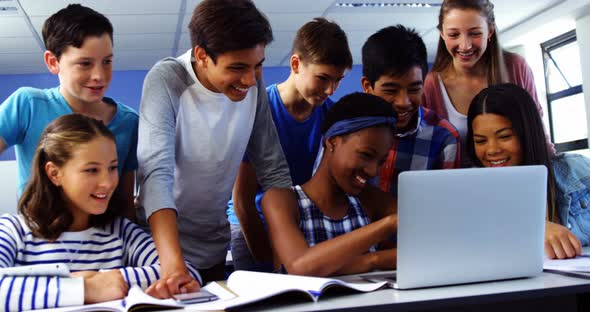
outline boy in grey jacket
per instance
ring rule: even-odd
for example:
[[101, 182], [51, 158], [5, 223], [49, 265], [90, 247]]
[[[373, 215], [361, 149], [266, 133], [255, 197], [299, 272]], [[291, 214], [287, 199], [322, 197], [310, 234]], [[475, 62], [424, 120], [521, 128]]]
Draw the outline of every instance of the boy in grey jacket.
[[154, 285], [161, 297], [168, 297], [174, 293], [198, 290], [199, 284], [188, 276], [182, 254], [199, 269], [204, 282], [224, 279], [225, 257], [230, 238], [230, 229], [225, 210], [242, 157], [246, 153], [254, 165], [261, 184], [266, 189], [273, 187], [289, 187], [291, 183], [289, 172], [268, 107], [267, 96], [261, 78], [261, 70], [266, 45], [273, 40], [269, 22], [250, 0], [204, 0], [195, 8], [189, 27], [193, 48], [177, 58], [167, 58], [157, 63], [148, 73], [144, 83], [140, 111], [138, 155], [141, 190], [139, 212], [149, 223], [161, 261], [163, 277]]

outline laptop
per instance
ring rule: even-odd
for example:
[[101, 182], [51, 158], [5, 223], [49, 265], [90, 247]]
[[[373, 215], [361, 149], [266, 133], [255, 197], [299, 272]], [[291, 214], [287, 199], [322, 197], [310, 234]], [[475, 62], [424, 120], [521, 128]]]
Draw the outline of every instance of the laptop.
[[[481, 168], [421, 171], [407, 171], [400, 174], [398, 185], [398, 203], [397, 270], [389, 286], [399, 289], [409, 289], [536, 276], [542, 272], [544, 253], [544, 234], [546, 209], [547, 171], [545, 166], [516, 166], [501, 168]], [[364, 278], [374, 280], [379, 273], [368, 273]]]

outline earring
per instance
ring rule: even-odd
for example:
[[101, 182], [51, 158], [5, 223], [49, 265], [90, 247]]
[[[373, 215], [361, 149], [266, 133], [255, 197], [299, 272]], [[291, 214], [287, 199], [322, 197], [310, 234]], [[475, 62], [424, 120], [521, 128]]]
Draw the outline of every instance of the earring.
[[330, 152], [334, 152], [334, 148], [332, 147], [330, 147]]

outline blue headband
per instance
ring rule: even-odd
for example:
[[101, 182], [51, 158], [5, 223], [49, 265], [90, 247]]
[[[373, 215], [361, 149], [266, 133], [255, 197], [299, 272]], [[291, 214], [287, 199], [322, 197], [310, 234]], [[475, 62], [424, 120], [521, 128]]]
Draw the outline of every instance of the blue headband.
[[339, 121], [333, 124], [326, 132], [323, 136], [324, 140], [328, 138], [353, 132], [366, 128], [382, 124], [385, 124], [395, 128], [396, 120], [394, 117], [386, 117], [380, 116], [378, 117], [370, 116], [367, 117], [358, 117]]
[[312, 172], [312, 175], [316, 171], [323, 156], [324, 152], [324, 148], [323, 144], [325, 139], [357, 131], [366, 128], [378, 125], [386, 124], [394, 128], [397, 121], [395, 117], [374, 117], [368, 116], [370, 117], [358, 117], [339, 121], [333, 124], [326, 132], [322, 137], [322, 141], [320, 142], [320, 146], [316, 158]]

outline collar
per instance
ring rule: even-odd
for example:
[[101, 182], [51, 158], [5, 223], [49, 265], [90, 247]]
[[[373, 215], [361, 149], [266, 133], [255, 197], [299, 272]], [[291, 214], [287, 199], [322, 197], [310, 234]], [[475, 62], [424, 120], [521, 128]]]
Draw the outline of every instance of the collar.
[[422, 123], [423, 115], [423, 109], [421, 105], [420, 105], [417, 110], [418, 116], [416, 121], [416, 125], [412, 129], [407, 131], [403, 133], [396, 133], [395, 136], [399, 138], [402, 138], [413, 135], [418, 132]]

